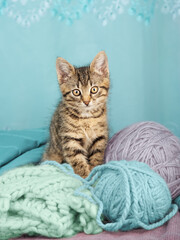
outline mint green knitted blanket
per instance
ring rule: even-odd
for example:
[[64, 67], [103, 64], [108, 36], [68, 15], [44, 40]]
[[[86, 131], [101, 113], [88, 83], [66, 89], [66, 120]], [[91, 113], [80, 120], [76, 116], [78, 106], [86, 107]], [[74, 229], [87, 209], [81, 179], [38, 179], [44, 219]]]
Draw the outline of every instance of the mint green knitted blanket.
[[[69, 237], [83, 231], [87, 234], [95, 234], [100, 232], [103, 230], [96, 224], [96, 219], [98, 208], [97, 204], [95, 202], [91, 202], [82, 196], [77, 196], [73, 193], [83, 184], [83, 179], [72, 176], [61, 169], [54, 166], [46, 165], [41, 165], [37, 166], [26, 166], [14, 169], [6, 173], [0, 177], [0, 239], [7, 239], [20, 236], [23, 234], [27, 234], [30, 236], [43, 235], [43, 236], [60, 238], [61, 237]], [[87, 190], [83, 190], [86, 195], [91, 196], [91, 191]]]

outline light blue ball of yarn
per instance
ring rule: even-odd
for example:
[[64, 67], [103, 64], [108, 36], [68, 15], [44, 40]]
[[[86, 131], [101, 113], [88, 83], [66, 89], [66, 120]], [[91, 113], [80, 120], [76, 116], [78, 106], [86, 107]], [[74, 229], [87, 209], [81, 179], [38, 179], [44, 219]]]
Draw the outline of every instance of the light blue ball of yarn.
[[171, 203], [171, 195], [166, 183], [163, 178], [153, 171], [147, 164], [135, 161], [127, 161], [123, 160], [121, 161], [112, 161], [103, 165], [95, 167], [86, 180], [93, 186], [94, 190], [95, 196], [103, 202], [103, 215], [107, 218], [109, 223], [105, 224], [101, 222], [100, 212], [97, 221], [102, 228], [108, 231], [114, 231], [121, 230], [126, 231], [137, 228], [143, 228], [149, 230], [162, 225], [177, 213], [177, 205]]

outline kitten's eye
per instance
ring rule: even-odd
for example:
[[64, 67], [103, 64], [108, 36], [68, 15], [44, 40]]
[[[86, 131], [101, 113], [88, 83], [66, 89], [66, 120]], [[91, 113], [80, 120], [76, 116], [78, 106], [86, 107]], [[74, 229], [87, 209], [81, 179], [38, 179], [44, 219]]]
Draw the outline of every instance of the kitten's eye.
[[90, 92], [94, 94], [98, 92], [98, 88], [99, 87], [95, 86], [91, 88]]
[[73, 95], [78, 96], [82, 93], [77, 89], [73, 89], [75, 90], [72, 90]]

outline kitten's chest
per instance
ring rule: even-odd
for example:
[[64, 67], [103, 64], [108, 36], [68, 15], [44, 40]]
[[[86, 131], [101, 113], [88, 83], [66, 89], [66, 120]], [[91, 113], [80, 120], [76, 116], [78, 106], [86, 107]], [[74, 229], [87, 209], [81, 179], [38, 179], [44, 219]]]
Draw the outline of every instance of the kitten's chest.
[[94, 123], [88, 122], [87, 122], [85, 123], [81, 126], [82, 133], [84, 136], [84, 147], [87, 148], [97, 136], [98, 132], [97, 133], [98, 125], [93, 122]]

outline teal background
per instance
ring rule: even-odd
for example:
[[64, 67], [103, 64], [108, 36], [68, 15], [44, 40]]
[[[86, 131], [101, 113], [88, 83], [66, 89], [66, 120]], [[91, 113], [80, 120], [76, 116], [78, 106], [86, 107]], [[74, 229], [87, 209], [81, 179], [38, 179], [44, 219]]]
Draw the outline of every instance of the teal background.
[[124, 127], [136, 122], [150, 120], [159, 122], [167, 127], [177, 135], [180, 136], [180, 18], [173, 22], [170, 15], [161, 15], [160, 13], [155, 15], [151, 22], [150, 26], [146, 27], [143, 23], [139, 23], [132, 17], [127, 14], [121, 15], [114, 22], [109, 22], [107, 26], [103, 27], [93, 14], [85, 14], [81, 20], [75, 21], [72, 26], [68, 26], [64, 23], [58, 21], [47, 14], [37, 23], [32, 24], [31, 28], [24, 28], [15, 23], [13, 20], [5, 16], [0, 16], [0, 129], [19, 129], [44, 127], [49, 125], [51, 116], [60, 97], [60, 93], [57, 82], [55, 64], [57, 56], [60, 56], [77, 66], [85, 65], [90, 63], [99, 51], [105, 50], [108, 57], [111, 77], [111, 88], [108, 105], [109, 113], [110, 135]]

